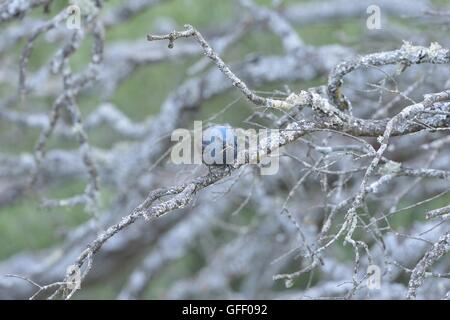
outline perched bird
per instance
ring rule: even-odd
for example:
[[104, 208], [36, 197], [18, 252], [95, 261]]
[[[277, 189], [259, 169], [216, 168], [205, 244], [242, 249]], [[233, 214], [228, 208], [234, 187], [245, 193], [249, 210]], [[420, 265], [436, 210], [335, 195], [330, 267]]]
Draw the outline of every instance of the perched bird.
[[202, 133], [202, 162], [208, 165], [220, 166], [223, 165], [231, 165], [237, 158], [237, 148], [238, 140], [236, 132], [234, 128], [227, 124], [223, 125], [216, 125], [205, 129]]

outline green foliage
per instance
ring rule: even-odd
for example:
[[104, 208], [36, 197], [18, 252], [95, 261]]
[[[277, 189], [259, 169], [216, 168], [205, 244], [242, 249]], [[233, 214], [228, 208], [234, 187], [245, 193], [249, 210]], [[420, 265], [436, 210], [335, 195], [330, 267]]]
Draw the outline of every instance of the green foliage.
[[[82, 206], [46, 209], [39, 207], [39, 199], [35, 196], [29, 196], [9, 205], [0, 207], [0, 252], [0, 260], [20, 251], [32, 251], [45, 248], [61, 240], [65, 232], [91, 218], [90, 214], [85, 212]], [[66, 182], [62, 185], [53, 185], [45, 193], [46, 197], [62, 198], [71, 196], [82, 193], [85, 186], [85, 182], [80, 180]], [[113, 196], [113, 192], [107, 188], [103, 188], [100, 202], [104, 206], [110, 202]]]
[[[86, 221], [91, 216], [80, 207], [45, 210], [39, 207], [39, 198], [35, 196], [29, 196], [17, 202], [0, 208], [0, 260], [19, 252], [42, 249], [60, 242], [65, 231]], [[108, 31], [106, 37], [107, 43], [125, 39], [146, 41], [146, 35], [154, 30], [156, 21], [162, 17], [170, 17], [179, 29], [186, 23], [192, 24], [201, 31], [213, 29], [226, 23], [236, 16], [234, 1], [202, 0], [168, 0], [145, 12], [126, 24]], [[140, 120], [159, 111], [162, 103], [170, 92], [185, 80], [187, 68], [200, 59], [205, 59], [200, 55], [180, 61], [173, 60], [159, 64], [152, 64], [141, 68], [124, 84], [118, 88], [111, 100], [126, 114], [134, 120]], [[343, 21], [330, 21], [297, 27], [297, 31], [305, 42], [311, 45], [319, 45], [339, 43], [356, 44], [363, 31], [363, 21], [359, 19], [351, 19]], [[258, 30], [247, 35], [223, 54], [224, 60], [232, 64], [251, 53], [278, 54], [282, 52], [280, 40], [268, 32]], [[163, 273], [154, 280], [146, 293], [146, 298], [162, 298], [163, 289], [169, 286], [173, 281], [197, 270], [200, 264], [200, 255], [193, 249], [188, 255], [170, 264]], [[3, 152], [32, 152], [39, 131], [10, 126], [0, 119], [0, 141]], [[425, 205], [394, 215], [392, 221], [392, 227], [407, 226], [416, 220], [422, 219], [426, 210], [445, 205], [450, 199], [449, 194]], [[29, 70], [36, 70], [47, 64], [59, 44], [49, 44], [41, 37], [36, 43], [30, 59]], [[241, 96], [239, 92], [231, 91], [207, 101], [202, 106], [198, 118], [207, 119]], [[95, 285], [77, 293], [76, 298], [90, 297], [103, 298], [113, 298], [124, 279], [119, 277], [115, 282]], [[81, 193], [87, 181], [77, 180], [54, 186], [44, 192], [45, 196], [51, 198], [61, 198]], [[230, 111], [217, 118], [215, 122], [241, 123], [250, 113], [247, 102], [242, 97], [230, 107]], [[69, 60], [74, 71], [79, 71], [85, 68], [89, 60], [91, 41], [83, 42], [82, 48]], [[105, 147], [110, 146], [114, 141], [115, 136], [105, 129], [89, 135], [93, 146]], [[84, 117], [100, 103], [99, 98], [94, 95], [83, 95], [78, 101]], [[235, 217], [231, 217], [229, 222], [239, 225], [250, 225], [255, 214], [252, 209], [247, 208]], [[49, 99], [33, 99], [39, 102], [36, 107], [30, 105], [26, 100], [19, 110], [26, 111], [33, 107], [33, 111], [39, 111], [42, 105], [48, 110], [53, 102]], [[48, 148], [57, 147], [72, 148], [77, 146], [76, 141], [65, 139], [52, 139]], [[342, 261], [351, 261], [353, 257], [351, 248], [338, 245], [336, 249]], [[307, 274], [295, 281], [294, 288], [303, 287], [310, 281], [314, 281], [318, 276], [316, 272], [311, 280]], [[102, 201], [107, 205], [114, 197], [114, 191], [102, 186]], [[311, 82], [293, 84], [294, 90], [324, 83], [325, 79], [316, 79]], [[264, 91], [283, 90], [283, 84], [276, 83], [257, 88]], [[16, 89], [16, 82], [12, 81], [11, 87], [0, 87], [0, 94], [4, 95]], [[65, 7], [64, 1], [53, 1], [54, 13]], [[13, 50], [18, 58], [25, 42], [24, 38]], [[221, 230], [224, 241], [233, 239], [230, 232]], [[286, 272], [299, 270], [299, 261], [295, 261]], [[118, 0], [106, 1], [106, 9], [122, 2]], [[281, 281], [273, 284], [280, 289], [286, 289]], [[270, 5], [271, 0], [260, 0], [256, 3]], [[34, 12], [35, 17], [44, 17], [43, 12]], [[412, 199], [406, 199], [399, 207], [407, 205]], [[233, 284], [238, 291], [239, 281]], [[432, 1], [441, 4], [445, 1]]]

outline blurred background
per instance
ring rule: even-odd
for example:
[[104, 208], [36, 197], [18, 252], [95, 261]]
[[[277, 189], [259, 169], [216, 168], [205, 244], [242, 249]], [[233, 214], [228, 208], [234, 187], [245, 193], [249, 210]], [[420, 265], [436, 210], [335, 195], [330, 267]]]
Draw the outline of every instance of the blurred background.
[[[58, 95], [64, 90], [63, 72], [52, 72], [58, 54], [71, 39], [72, 31], [62, 22], [39, 35], [33, 43], [26, 69], [26, 94], [19, 90], [20, 61], [31, 35], [70, 4], [66, 1], [50, 1], [47, 9], [39, 6], [0, 22], [0, 276], [9, 273], [25, 276], [43, 285], [63, 279], [66, 268], [95, 236], [130, 212], [151, 189], [175, 184], [208, 171], [202, 166], [176, 167], [167, 162], [168, 134], [178, 127], [192, 128], [192, 120], [204, 120], [207, 124], [228, 123], [237, 127], [269, 126], [273, 119], [255, 116], [255, 110], [203, 54], [194, 39], [178, 39], [170, 50], [167, 41], [147, 42], [146, 34], [166, 34], [188, 23], [198, 29], [231, 68], [244, 78], [255, 92], [266, 97], [284, 98], [290, 93], [326, 84], [331, 68], [344, 59], [374, 52], [399, 49], [405, 40], [424, 47], [435, 41], [448, 48], [448, 16], [427, 14], [426, 10], [445, 11], [449, 1], [325, 1], [271, 0], [237, 1], [191, 0], [131, 1], [105, 0], [96, 13], [104, 25], [104, 58], [98, 69], [98, 79], [75, 95], [100, 180], [95, 207], [89, 201], [66, 205], [58, 200], [84, 194], [91, 182], [83, 161], [83, 150], [74, 130], [70, 110], [61, 109], [55, 129], [46, 142], [46, 155], [38, 166], [34, 154]], [[349, 293], [338, 284], [352, 279], [353, 249], [339, 241], [324, 256], [325, 265], [294, 279], [274, 280], [273, 275], [295, 272], [304, 267], [295, 224], [280, 211], [291, 189], [290, 211], [308, 238], [317, 233], [327, 215], [318, 214], [320, 205], [344, 198], [324, 200], [322, 195], [332, 191], [336, 179], [312, 174], [300, 189], [293, 188], [304, 173], [302, 165], [289, 157], [279, 176], [261, 178], [252, 174], [252, 170], [243, 171], [201, 193], [190, 208], [175, 211], [151, 223], [139, 222], [110, 240], [93, 259], [93, 267], [74, 296], [78, 299], [142, 298], [147, 299], [182, 298], [251, 298], [344, 297]], [[378, 110], [370, 105], [393, 105], [381, 118], [391, 116], [426, 93], [439, 91], [446, 87], [448, 66], [419, 65], [405, 71], [398, 83], [382, 93], [368, 82], [390, 81], [397, 68], [359, 70], [345, 81], [346, 94], [353, 100], [355, 116], [367, 119]], [[399, 182], [366, 203], [368, 216], [408, 208], [389, 218], [384, 247], [392, 246], [389, 253], [409, 250], [407, 238], [397, 239], [399, 233], [417, 234], [425, 230], [413, 228], [425, 224], [424, 212], [447, 205], [450, 201], [448, 180], [418, 182], [419, 187], [406, 190], [415, 179], [402, 177]], [[444, 131], [395, 140], [396, 148], [388, 157], [412, 166], [426, 163], [426, 155], [415, 155], [412, 146], [449, 135]], [[95, 40], [92, 29], [88, 24], [78, 46], [67, 60], [73, 74], [82, 73], [92, 65]], [[0, 279], [0, 298], [27, 298], [36, 289], [20, 279]], [[373, 297], [401, 298], [409, 278], [407, 271], [400, 270], [394, 275], [389, 293], [375, 293]], [[274, 12], [298, 34], [298, 39], [286, 44], [273, 19]], [[381, 10], [381, 29], [369, 30], [367, 7], [376, 3]], [[351, 144], [345, 137], [327, 138], [328, 132], [304, 137], [312, 143]], [[320, 157], [306, 153], [307, 143], [301, 141], [286, 152], [314, 161]], [[437, 157], [436, 168], [448, 169], [447, 145]], [[358, 186], [352, 174], [343, 185], [343, 194], [352, 194]], [[439, 292], [424, 294], [424, 298], [442, 296], [450, 289], [444, 278]], [[412, 268], [420, 256], [394, 258]], [[73, 1], [84, 9], [95, 1]], [[300, 49], [289, 50], [289, 43], [301, 42]], [[394, 208], [390, 201], [394, 194], [399, 196]], [[420, 252], [427, 243], [410, 247]], [[448, 273], [448, 258], [440, 268]], [[397, 99], [400, 91], [411, 99]], [[352, 160], [338, 158], [340, 162], [349, 164]], [[365, 291], [358, 298], [372, 297]], [[295, 50], [305, 50], [301, 55], [294, 55]], [[30, 190], [30, 179], [37, 179]], [[375, 249], [375, 257], [384, 255]], [[373, 145], [375, 138], [366, 138]], [[0, 8], [9, 2], [2, 0]], [[368, 244], [376, 246], [377, 239]]]

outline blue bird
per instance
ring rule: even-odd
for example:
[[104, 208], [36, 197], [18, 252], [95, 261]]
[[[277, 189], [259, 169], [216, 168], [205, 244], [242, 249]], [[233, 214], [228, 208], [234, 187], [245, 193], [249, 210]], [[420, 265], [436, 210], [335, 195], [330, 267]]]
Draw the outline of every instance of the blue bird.
[[215, 125], [204, 130], [202, 134], [202, 160], [205, 164], [214, 166], [231, 165], [237, 158], [237, 148], [238, 140], [235, 129], [228, 125]]

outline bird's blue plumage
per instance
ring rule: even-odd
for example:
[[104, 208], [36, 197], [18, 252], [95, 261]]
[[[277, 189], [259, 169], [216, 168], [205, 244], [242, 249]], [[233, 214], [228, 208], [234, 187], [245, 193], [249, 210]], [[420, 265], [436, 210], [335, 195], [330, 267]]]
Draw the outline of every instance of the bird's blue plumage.
[[216, 125], [205, 130], [202, 135], [202, 154], [203, 162], [208, 165], [230, 165], [237, 159], [237, 136], [235, 131], [232, 127], [223, 125]]

